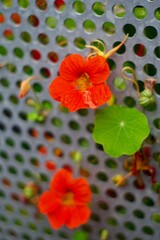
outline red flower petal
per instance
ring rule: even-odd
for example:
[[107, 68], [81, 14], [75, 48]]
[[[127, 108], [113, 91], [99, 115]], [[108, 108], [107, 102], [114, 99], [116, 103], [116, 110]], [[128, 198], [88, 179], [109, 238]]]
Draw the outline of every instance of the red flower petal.
[[76, 207], [73, 209], [72, 210], [70, 217], [69, 217], [67, 222], [65, 223], [68, 228], [72, 229], [77, 227], [81, 225], [82, 224], [86, 223], [89, 219], [91, 212], [89, 208], [85, 206], [81, 206], [83, 207]]
[[94, 84], [99, 84], [104, 82], [108, 79], [110, 72], [109, 66], [108, 65], [104, 57], [98, 56], [94, 56], [96, 57], [89, 58], [86, 62], [85, 66], [84, 71], [85, 72], [89, 75], [90, 79], [90, 81]]
[[112, 94], [108, 86], [104, 83], [98, 85], [96, 85], [90, 89], [91, 97], [91, 98], [93, 102], [97, 107], [104, 104], [111, 98]]
[[65, 169], [62, 169], [60, 170], [56, 173], [51, 181], [50, 186], [50, 188], [56, 192], [57, 192], [58, 195], [66, 194], [66, 192], [68, 189], [72, 184], [73, 180], [71, 172], [69, 172], [69, 171]]
[[67, 92], [67, 93], [62, 96], [61, 101], [62, 105], [66, 107], [71, 112], [77, 111], [77, 110], [85, 108], [88, 108], [89, 106], [88, 104], [84, 102], [83, 92], [79, 92], [78, 90], [74, 89], [69, 89], [71, 90]]
[[70, 112], [76, 111], [81, 108], [88, 108], [89, 106], [88, 104], [84, 103], [83, 98], [83, 93], [78, 91], [74, 86], [73, 84], [64, 80], [60, 77], [58, 77], [52, 81], [49, 87], [49, 91], [52, 98], [62, 103], [63, 106], [69, 109]]
[[63, 89], [61, 89], [61, 85], [62, 87], [63, 85], [61, 77], [58, 77], [54, 79], [49, 86], [49, 92], [52, 98], [53, 98], [58, 101], [61, 101], [61, 96], [63, 93]]
[[75, 179], [72, 186], [72, 190], [74, 194], [74, 198], [76, 202], [76, 204], [78, 204], [82, 205], [86, 204], [91, 201], [91, 191], [88, 183], [86, 179], [82, 178], [79, 178]]
[[78, 79], [84, 72], [85, 61], [86, 61], [81, 55], [77, 54], [72, 54], [68, 56], [67, 56], [61, 64], [60, 69], [60, 76], [66, 81], [70, 81], [72, 82]]
[[70, 217], [71, 211], [72, 211], [71, 208], [69, 208], [61, 206], [57, 211], [49, 213], [48, 215], [48, 219], [52, 227], [57, 230], [57, 229], [61, 227], [67, 222]]
[[38, 202], [38, 207], [41, 213], [47, 214], [49, 212], [56, 211], [54, 210], [59, 209], [60, 203], [60, 198], [58, 198], [58, 196], [54, 194], [55, 193], [51, 191], [47, 191], [45, 192], [39, 197]]

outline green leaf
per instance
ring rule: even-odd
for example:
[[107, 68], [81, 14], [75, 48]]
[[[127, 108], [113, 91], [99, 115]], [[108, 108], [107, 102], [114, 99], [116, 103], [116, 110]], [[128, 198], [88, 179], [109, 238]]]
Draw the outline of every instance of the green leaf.
[[73, 236], [72, 240], [88, 240], [88, 234], [84, 231], [80, 230], [82, 231], [76, 231], [73, 235]]
[[109, 155], [114, 157], [118, 157], [124, 154], [131, 155], [138, 151], [144, 139], [148, 136], [149, 132], [149, 126], [145, 115], [134, 108], [128, 108], [123, 106], [117, 105], [112, 105], [114, 106], [109, 106], [104, 109], [97, 111], [94, 126], [93, 134], [93, 138], [97, 144], [98, 143], [102, 144], [105, 152]]

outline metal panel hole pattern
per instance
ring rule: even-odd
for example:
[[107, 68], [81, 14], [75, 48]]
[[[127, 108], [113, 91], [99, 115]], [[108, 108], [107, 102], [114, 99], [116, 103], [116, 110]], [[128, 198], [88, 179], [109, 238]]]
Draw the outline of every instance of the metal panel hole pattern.
[[[94, 112], [90, 110], [80, 110], [74, 113], [69, 113], [56, 102], [49, 97], [48, 86], [52, 79], [57, 75], [60, 64], [66, 55], [73, 53], [79, 53], [85, 56], [90, 52], [85, 48], [85, 44], [89, 44], [94, 39], [99, 39], [103, 41], [108, 50], [115, 46], [129, 33], [129, 37], [126, 43], [113, 57], [108, 60], [111, 72], [108, 82], [119, 103], [130, 107], [137, 106], [136, 94], [132, 84], [119, 79], [121, 75], [121, 69], [125, 66], [132, 66], [136, 71], [140, 85], [143, 86], [143, 82], [146, 77], [154, 77], [158, 80], [154, 90], [158, 105], [155, 111], [145, 111], [151, 126], [151, 135], [148, 141], [153, 143], [152, 152], [152, 163], [159, 172], [158, 160], [160, 155], [159, 145], [155, 139], [159, 139], [160, 123], [159, 101], [160, 95], [159, 69], [160, 63], [160, 6], [159, 1], [152, 0], [134, 1], [117, 0], [107, 1], [100, 1], [90, 0], [82, 1], [68, 0], [61, 8], [57, 8], [53, 0], [0, 0], [0, 62], [6, 62], [6, 66], [0, 70], [0, 240], [7, 240], [15, 239], [24, 240], [55, 240], [72, 239], [73, 232], [64, 227], [57, 231], [51, 229], [45, 217], [39, 215], [35, 206], [22, 204], [21, 197], [25, 184], [31, 181], [34, 175], [39, 174], [42, 182], [41, 186], [43, 190], [47, 189], [49, 181], [56, 170], [65, 166], [73, 169], [75, 176], [81, 175], [86, 177], [90, 184], [93, 194], [91, 205], [92, 214], [88, 223], [79, 227], [89, 233], [89, 240], [99, 240], [101, 229], [106, 229], [110, 232], [109, 239], [114, 240], [160, 240], [160, 212], [158, 202], [158, 195], [151, 190], [151, 183], [147, 176], [143, 176], [145, 180], [145, 190], [139, 190], [135, 187], [134, 178], [130, 178], [127, 186], [121, 188], [115, 187], [111, 179], [117, 173], [126, 173], [122, 167], [124, 158], [113, 159], [105, 154], [100, 146], [94, 143], [91, 136], [93, 125]], [[40, 99], [51, 111], [45, 122], [37, 123], [27, 120], [27, 115], [32, 109], [27, 103], [27, 97], [33, 97], [32, 91], [22, 100], [18, 99], [20, 81], [32, 75], [41, 76], [44, 81], [34, 81], [34, 91], [38, 94]], [[80, 171], [74, 162], [81, 159]]]

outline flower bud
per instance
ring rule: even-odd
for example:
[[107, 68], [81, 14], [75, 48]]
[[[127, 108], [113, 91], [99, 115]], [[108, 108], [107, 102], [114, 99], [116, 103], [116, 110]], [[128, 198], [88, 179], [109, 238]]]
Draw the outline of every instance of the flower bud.
[[29, 77], [21, 82], [20, 89], [19, 98], [23, 98], [31, 89], [32, 88], [31, 84], [30, 84], [32, 80], [38, 79], [42, 79], [40, 77], [36, 76], [32, 76], [30, 77]]
[[149, 89], [146, 89], [140, 93], [139, 102], [140, 105], [145, 106], [149, 106], [147, 105], [152, 104], [156, 102], [156, 100], [152, 93], [153, 92]]
[[29, 78], [21, 82], [20, 89], [19, 98], [23, 98], [26, 94], [27, 96], [27, 94], [30, 90], [32, 86], [31, 87], [30, 80]]
[[39, 188], [36, 184], [31, 182], [32, 183], [28, 183], [23, 190], [23, 195], [26, 199], [30, 200], [35, 197], [37, 196], [39, 189]]
[[127, 183], [125, 177], [122, 175], [119, 174], [115, 175], [112, 179], [113, 183], [118, 186], [125, 186]]

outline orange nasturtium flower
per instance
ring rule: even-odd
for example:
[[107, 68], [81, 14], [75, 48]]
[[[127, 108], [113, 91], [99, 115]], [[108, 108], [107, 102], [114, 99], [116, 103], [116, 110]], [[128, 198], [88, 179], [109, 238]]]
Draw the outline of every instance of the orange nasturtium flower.
[[76, 111], [83, 108], [89, 108], [94, 109], [99, 106], [104, 104], [111, 98], [112, 94], [109, 88], [105, 82], [109, 78], [110, 70], [106, 59], [117, 51], [120, 47], [127, 40], [127, 36], [119, 45], [107, 53], [101, 51], [97, 48], [93, 46], [85, 46], [94, 50], [95, 52], [91, 54], [86, 58], [85, 58], [78, 54], [72, 54], [66, 57], [62, 62], [60, 68], [60, 72], [59, 70], [60, 75], [54, 79], [51, 83], [49, 87], [49, 92], [51, 97], [59, 102], [71, 112]]
[[78, 178], [74, 179], [71, 172], [65, 169], [60, 169], [54, 176], [50, 184], [50, 189], [42, 194], [39, 198], [38, 203], [39, 208], [41, 213], [46, 214], [51, 225], [54, 229], [58, 229], [64, 225], [71, 229], [75, 228], [87, 222], [90, 216], [91, 211], [88, 206], [91, 199], [91, 191], [88, 182], [83, 178]]
[[49, 90], [51, 97], [60, 102], [64, 107], [68, 108], [70, 112], [76, 111], [82, 108], [90, 108], [94, 109], [101, 105], [105, 103], [110, 99], [111, 95], [110, 89], [105, 83], [106, 79], [109, 77], [110, 71], [109, 67], [105, 59], [101, 56], [97, 56], [90, 58], [84, 58], [78, 54], [71, 54], [65, 58], [61, 64], [60, 69], [60, 76], [53, 80], [49, 87]]

